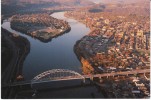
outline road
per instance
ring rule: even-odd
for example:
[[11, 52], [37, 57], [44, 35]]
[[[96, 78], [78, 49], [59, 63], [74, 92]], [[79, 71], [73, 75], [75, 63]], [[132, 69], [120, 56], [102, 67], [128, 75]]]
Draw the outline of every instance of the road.
[[107, 73], [99, 74], [91, 75], [87, 75], [83, 76], [86, 78], [93, 77], [106, 77], [120, 75], [128, 75], [132, 74], [130, 75], [135, 74], [148, 73], [150, 73], [150, 69], [137, 69], [135, 70], [130, 71], [118, 72]]

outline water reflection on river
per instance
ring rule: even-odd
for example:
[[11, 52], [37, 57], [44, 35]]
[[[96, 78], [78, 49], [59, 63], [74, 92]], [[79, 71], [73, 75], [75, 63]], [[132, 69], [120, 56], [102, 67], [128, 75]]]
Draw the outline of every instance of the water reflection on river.
[[13, 33], [17, 33], [27, 38], [30, 42], [30, 52], [26, 58], [23, 65], [23, 75], [26, 81], [31, 79], [38, 74], [47, 70], [54, 69], [68, 69], [76, 71], [80, 73], [82, 73], [81, 67], [81, 63], [78, 60], [73, 50], [74, 44], [75, 46], [76, 41], [80, 39], [89, 32], [89, 28], [88, 28], [83, 24], [75, 20], [64, 17], [64, 12], [58, 12], [51, 15], [52, 16], [56, 18], [61, 19], [68, 21], [71, 27], [71, 31], [56, 38], [52, 39], [53, 40], [47, 43], [44, 43], [38, 40], [31, 37], [15, 31], [10, 28], [10, 22], [4, 22], [2, 26], [4, 28]]

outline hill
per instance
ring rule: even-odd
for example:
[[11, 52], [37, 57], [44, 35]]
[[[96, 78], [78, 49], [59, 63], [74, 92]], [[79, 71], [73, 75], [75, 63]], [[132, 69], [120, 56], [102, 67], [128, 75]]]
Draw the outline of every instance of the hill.
[[78, 5], [83, 6], [93, 5], [94, 3], [88, 0], [2, 0], [2, 4], [13, 4], [20, 5], [20, 4], [24, 5], [29, 4], [40, 4], [53, 3], [57, 3], [61, 5], [67, 5], [71, 6], [75, 5], [80, 6]]
[[56, 7], [84, 7], [92, 5], [94, 5], [94, 3], [88, 0], [2, 0], [2, 14], [6, 14], [15, 13], [19, 11], [21, 12], [25, 11], [38, 10], [39, 12], [39, 9], [44, 8]]

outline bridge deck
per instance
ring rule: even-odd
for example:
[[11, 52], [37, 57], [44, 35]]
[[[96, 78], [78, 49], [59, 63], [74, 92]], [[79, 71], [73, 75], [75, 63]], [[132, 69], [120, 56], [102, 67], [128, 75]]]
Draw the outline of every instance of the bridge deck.
[[[143, 70], [139, 69], [138, 70], [134, 70], [130, 71], [119, 72], [105, 73], [101, 74], [89, 75], [83, 75], [84, 78], [90, 78], [99, 77], [106, 77], [120, 75], [128, 75], [137, 74], [146, 73], [150, 73], [150, 69], [141, 69]], [[17, 82], [5, 84], [2, 85], [2, 87], [13, 86], [18, 86], [29, 85], [33, 84], [37, 83], [35, 84], [39, 83], [50, 82], [54, 82], [54, 84], [57, 80], [58, 82], [61, 81], [74, 80], [79, 79], [83, 79], [83, 78], [77, 77], [78, 78], [75, 77], [73, 78], [69, 78], [61, 79], [51, 80], [41, 81], [39, 80], [38, 82], [38, 80], [34, 82], [35, 81], [30, 82], [32, 81], [27, 81]]]

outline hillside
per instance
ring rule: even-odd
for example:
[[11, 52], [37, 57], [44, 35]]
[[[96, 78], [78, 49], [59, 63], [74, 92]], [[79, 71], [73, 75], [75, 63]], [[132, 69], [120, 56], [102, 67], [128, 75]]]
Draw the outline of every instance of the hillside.
[[[103, 7], [102, 11], [103, 10], [105, 12], [109, 12], [121, 14], [127, 15], [132, 14], [141, 15], [145, 15], [149, 16], [150, 11], [149, 7], [150, 9], [150, 4], [149, 2], [151, 1], [147, 0], [91, 0], [91, 1], [99, 3], [96, 5], [92, 7], [94, 8], [101, 9]], [[99, 6], [100, 4], [100, 8]]]
[[148, 0], [89, 0], [91, 1], [99, 3], [100, 2], [101, 3], [110, 4], [108, 3], [113, 4], [122, 3], [125, 4], [123, 3], [127, 4], [136, 3], [137, 2], [138, 3], [139, 2], [144, 3], [150, 1]]
[[88, 0], [2, 0], [2, 4], [19, 4], [17, 5], [24, 4], [22, 5], [29, 4], [40, 4], [53, 3], [57, 3], [61, 5], [67, 5], [71, 6], [76, 5], [84, 6], [93, 5], [94, 3]]
[[40, 11], [41, 8], [59, 7], [84, 7], [92, 5], [94, 5], [94, 3], [88, 0], [2, 0], [2, 14], [6, 14], [15, 13], [19, 11], [21, 12], [26, 11], [32, 11], [30, 10], [36, 11], [36, 10]]

